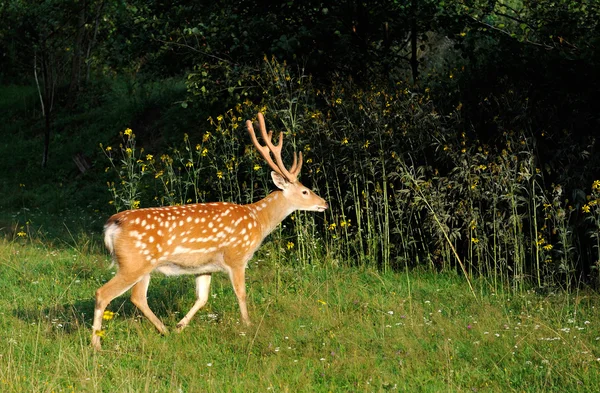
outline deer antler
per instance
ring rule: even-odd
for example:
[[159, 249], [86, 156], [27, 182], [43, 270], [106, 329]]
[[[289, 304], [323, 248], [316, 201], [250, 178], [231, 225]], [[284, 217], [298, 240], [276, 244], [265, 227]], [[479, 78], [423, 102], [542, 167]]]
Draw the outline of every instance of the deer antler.
[[[267, 132], [264, 118], [262, 113], [258, 113], [259, 128], [261, 133], [261, 135], [267, 146], [262, 146], [258, 141], [251, 121], [249, 119], [246, 123], [248, 131], [252, 139], [254, 145], [273, 170], [286, 178], [289, 182], [295, 182], [300, 172], [302, 165], [302, 152], [298, 153], [294, 152], [293, 164], [289, 171], [286, 169], [281, 156], [283, 141], [283, 132], [280, 132], [277, 145], [272, 144], [273, 131]], [[276, 164], [270, 154], [272, 153], [275, 159]]]

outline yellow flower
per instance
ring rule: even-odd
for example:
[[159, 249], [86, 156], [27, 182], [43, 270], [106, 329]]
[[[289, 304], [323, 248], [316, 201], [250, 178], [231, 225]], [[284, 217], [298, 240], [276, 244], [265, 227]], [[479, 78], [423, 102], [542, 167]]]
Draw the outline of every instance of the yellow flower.
[[210, 138], [211, 137], [211, 133], [210, 132], [206, 132], [203, 136], [203, 142], [207, 142]]
[[590, 213], [590, 206], [587, 204], [586, 204], [582, 207], [582, 211], [585, 213]]
[[208, 149], [206, 148], [204, 148], [201, 153], [201, 156], [205, 157], [207, 155], [208, 151]]
[[328, 304], [324, 301], [320, 299], [319, 298], [318, 303], [319, 303], [323, 305], [327, 305]]
[[134, 200], [132, 203], [132, 209], [138, 209], [140, 205], [140, 201], [138, 200]]
[[479, 239], [477, 238], [471, 238], [471, 241], [476, 244], [479, 243]]
[[128, 128], [124, 131], [124, 135], [128, 136], [132, 136], [133, 135], [132, 133], [132, 129]]
[[149, 154], [146, 156], [146, 160], [149, 161], [151, 161], [153, 159], [153, 155]]
[[341, 98], [337, 98], [335, 102], [337, 103], [335, 104], [341, 104], [342, 103], [342, 99]]
[[217, 116], [217, 120], [220, 122], [224, 120], [222, 119], [224, 119], [222, 115], [218, 115], [220, 116]]
[[328, 230], [335, 230], [336, 226], [337, 226], [336, 223], [333, 223], [329, 225]]
[[17, 234], [18, 237], [22, 237], [23, 238], [27, 236], [27, 234], [23, 231], [19, 231]]
[[287, 245], [287, 249], [290, 250], [294, 248], [294, 243], [292, 242], [288, 242]]
[[546, 244], [548, 245], [543, 246], [543, 249], [547, 251], [549, 251], [553, 249], [553, 246], [550, 244]]
[[187, 163], [186, 161], [185, 167], [190, 168], [194, 166], [194, 165], [192, 161], [188, 161]]
[[108, 151], [112, 151], [112, 147], [111, 146], [107, 146], [105, 150]]
[[341, 142], [341, 144], [343, 144], [344, 145], [349, 143], [348, 138], [346, 137], [344, 137]]
[[217, 173], [216, 174], [219, 179], [222, 179], [223, 177], [223, 172], [221, 171], [217, 171]]
[[132, 153], [132, 149], [128, 147], [127, 149], [126, 147], [126, 151], [127, 155], [131, 155]]
[[198, 151], [201, 149], [201, 145], [199, 144], [197, 144], [195, 148], [197, 152]]
[[95, 332], [94, 331], [94, 335], [95, 335], [102, 338], [103, 337], [105, 336], [105, 332], [104, 330], [100, 330]]
[[106, 310], [103, 314], [103, 319], [108, 321], [109, 320], [113, 319], [113, 318], [115, 314], [114, 312]]
[[259, 164], [255, 164], [253, 168], [256, 172], [257, 171], [261, 169], [261, 166]]
[[592, 185], [592, 189], [596, 190], [600, 190], [600, 180], [595, 180]]

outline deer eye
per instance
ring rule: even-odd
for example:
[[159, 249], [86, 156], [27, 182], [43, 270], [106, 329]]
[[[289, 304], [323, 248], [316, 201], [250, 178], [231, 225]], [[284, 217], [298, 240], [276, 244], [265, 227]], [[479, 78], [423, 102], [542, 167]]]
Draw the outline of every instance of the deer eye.
[[308, 195], [308, 190], [303, 190], [302, 193], [304, 195]]

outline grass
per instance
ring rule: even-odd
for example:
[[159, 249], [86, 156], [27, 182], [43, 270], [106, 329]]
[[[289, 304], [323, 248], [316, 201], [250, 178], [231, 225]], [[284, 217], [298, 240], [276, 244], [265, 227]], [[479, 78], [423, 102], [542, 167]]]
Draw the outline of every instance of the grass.
[[[541, 296], [532, 292], [516, 297], [503, 293], [486, 293], [480, 283], [474, 283], [478, 296], [474, 298], [465, 281], [454, 274], [380, 272], [368, 269], [332, 267], [326, 260], [304, 268], [294, 266], [292, 253], [279, 263], [272, 243], [266, 243], [248, 269], [249, 306], [254, 325], [247, 329], [240, 324], [237, 303], [227, 277], [215, 274], [209, 303], [183, 332], [161, 337], [123, 295], [108, 306], [117, 315], [107, 323], [102, 352], [95, 353], [89, 346], [95, 289], [112, 276], [108, 258], [97, 239], [77, 237], [70, 243], [8, 236], [0, 242], [0, 389], [4, 392], [104, 392], [285, 391], [294, 392], [365, 391], [593, 392], [600, 383], [600, 319], [597, 294], [578, 293]], [[149, 303], [171, 329], [193, 303], [193, 277], [168, 278], [155, 274], [149, 290]]]

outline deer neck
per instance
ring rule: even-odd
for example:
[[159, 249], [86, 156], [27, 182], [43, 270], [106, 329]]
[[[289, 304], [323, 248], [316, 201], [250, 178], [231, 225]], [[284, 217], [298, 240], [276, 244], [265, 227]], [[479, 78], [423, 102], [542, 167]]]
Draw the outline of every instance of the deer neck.
[[289, 215], [295, 210], [288, 200], [284, 196], [282, 191], [274, 191], [263, 199], [252, 204], [246, 206], [253, 211], [261, 224], [263, 235], [264, 238], [270, 233]]

